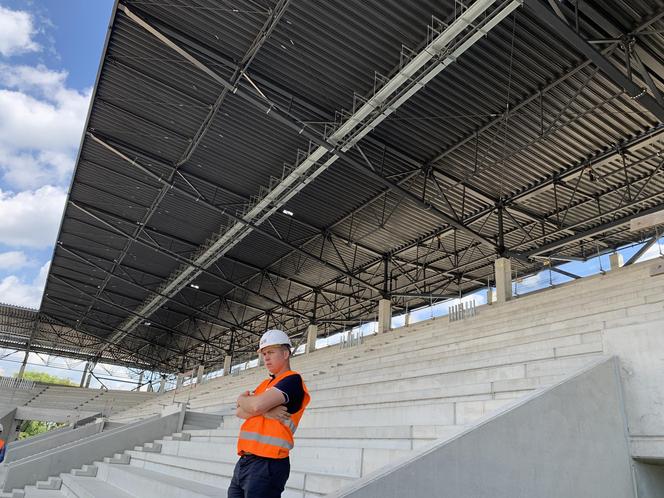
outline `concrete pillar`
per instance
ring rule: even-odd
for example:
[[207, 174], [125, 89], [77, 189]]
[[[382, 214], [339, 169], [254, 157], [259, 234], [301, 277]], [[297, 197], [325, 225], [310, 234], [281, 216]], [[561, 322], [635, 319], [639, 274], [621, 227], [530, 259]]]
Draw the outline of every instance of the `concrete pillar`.
[[491, 305], [493, 302], [493, 291], [490, 287], [488, 290], [487, 288], [487, 300], [486, 298], [487, 304]]
[[318, 334], [318, 326], [315, 324], [309, 324], [307, 331], [307, 343], [306, 350], [307, 354], [308, 354], [316, 350], [316, 342]]
[[176, 390], [183, 386], [182, 385], [184, 381], [184, 375], [183, 373], [179, 373], [177, 374], [176, 385]]
[[258, 367], [263, 366], [263, 358], [260, 352], [258, 354], [258, 361], [257, 365]]
[[391, 300], [387, 299], [382, 299], [379, 301], [378, 320], [378, 334], [383, 333], [388, 331], [391, 329], [392, 309], [391, 304]]
[[510, 258], [499, 258], [495, 260], [496, 299], [496, 303], [502, 303], [508, 301], [512, 298], [511, 263]]
[[137, 390], [141, 391], [140, 390], [141, 386], [142, 387], [143, 382], [144, 372], [142, 371], [139, 376], [139, 378], [137, 384]]
[[225, 376], [227, 376], [231, 374], [232, 364], [232, 356], [230, 355], [226, 355], [224, 359], [223, 374]]
[[204, 370], [204, 365], [199, 365], [198, 368], [197, 374], [197, 378], [196, 382], [198, 386], [200, 384], [203, 382]]
[[166, 376], [162, 374], [161, 378], [158, 392], [161, 394], [165, 392], [166, 384]]
[[619, 268], [623, 266], [624, 265], [624, 261], [623, 256], [621, 253], [615, 252], [609, 255], [611, 271]]
[[411, 321], [411, 313], [409, 312], [407, 312], [404, 317], [404, 326], [409, 326]]

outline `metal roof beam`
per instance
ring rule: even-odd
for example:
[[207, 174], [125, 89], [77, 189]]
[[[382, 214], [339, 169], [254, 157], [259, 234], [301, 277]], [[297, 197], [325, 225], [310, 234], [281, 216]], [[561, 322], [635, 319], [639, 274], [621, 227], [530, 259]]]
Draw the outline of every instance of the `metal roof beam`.
[[[664, 203], [661, 199], [659, 203], [653, 207], [637, 212], [580, 232], [573, 236], [569, 236], [525, 252], [529, 256], [539, 255], [548, 251], [554, 250], [590, 236], [602, 233], [625, 224], [629, 223], [632, 219], [662, 210]], [[594, 216], [579, 223], [579, 225], [586, 225], [602, 217], [607, 217], [617, 213], [620, 211], [638, 206], [639, 204], [661, 198], [663, 194], [661, 193], [653, 196], [635, 201], [619, 208], [608, 211], [600, 215]]]
[[660, 122], [664, 124], [664, 108], [656, 100], [630, 79], [624, 75], [622, 71], [615, 66], [583, 38], [571, 27], [557, 16], [542, 0], [526, 0], [525, 3], [529, 8], [542, 22], [560, 35], [564, 40], [589, 59], [615, 84], [623, 90], [646, 110], [655, 116]]
[[[121, 216], [84, 203], [77, 202], [69, 200], [68, 204], [72, 206], [108, 227], [112, 233], [117, 233], [127, 238], [132, 238], [132, 242], [142, 245], [157, 252], [181, 263], [195, 266], [195, 262], [185, 257], [151, 242], [136, 238], [120, 229], [112, 225], [98, 215], [93, 212], [94, 211], [104, 216], [108, 216], [121, 221], [132, 224], [132, 220], [129, 220]], [[199, 275], [203, 273], [225, 283], [252, 294], [262, 299], [269, 301], [276, 306], [285, 309], [294, 314], [305, 316], [300, 312], [288, 307], [281, 303], [271, 298], [240, 284], [227, 279], [220, 275], [211, 271], [206, 268], [196, 267], [199, 271]], [[152, 291], [154, 294], [163, 295], [163, 292], [156, 292]]]
[[625, 266], [631, 265], [640, 259], [654, 244], [658, 242], [659, 238], [659, 234], [656, 232], [649, 240], [645, 242], [645, 243], [636, 253], [632, 255], [624, 265]]
[[[229, 250], [250, 233], [253, 227], [262, 223], [302, 188], [327, 168], [341, 155], [336, 152], [348, 150], [384, 119], [490, 30], [521, 4], [516, 0], [494, 11], [488, 19], [478, 20], [494, 2], [493, 0], [479, 0], [466, 10], [425, 48], [400, 70], [338, 129], [301, 162], [238, 220], [222, 232], [219, 237], [199, 258], [204, 266], [208, 261], [215, 260]], [[123, 3], [117, 7], [129, 18], [224, 87], [264, 109], [267, 102], [256, 102], [256, 96], [239, 91], [238, 87], [227, 81], [148, 22], [135, 14]], [[190, 266], [182, 269], [167, 286], [168, 293], [177, 291], [198, 273]], [[449, 55], [442, 60], [434, 58], [436, 54], [442, 54], [449, 44], [469, 26], [473, 26], [474, 34], [470, 36]], [[142, 311], [148, 312], [158, 306], [157, 300], [153, 300], [143, 306]], [[331, 149], [335, 153], [322, 165], [317, 164]], [[268, 101], [267, 112], [274, 110], [273, 116], [282, 112]], [[307, 124], [290, 122], [291, 126], [301, 127], [300, 133], [304, 132]], [[131, 319], [122, 327], [130, 330], [137, 322]], [[475, 28], [474, 22], [482, 23], [482, 28]], [[291, 117], [279, 116], [288, 122]], [[249, 82], [256, 88], [250, 78], [245, 75]], [[376, 108], [382, 108], [376, 117]]]
[[[177, 305], [188, 309], [204, 317], [211, 322], [229, 329], [238, 326], [211, 314], [201, 309], [193, 307], [185, 303], [170, 298], [168, 299]], [[105, 271], [105, 270], [77, 252], [64, 246], [64, 244], [60, 243], [59, 248], [83, 262], [101, 271]], [[120, 275], [113, 275], [113, 277], [126, 283], [150, 293], [156, 293], [156, 291], [140, 284]], [[191, 337], [205, 344], [207, 344], [203, 340], [193, 337]]]

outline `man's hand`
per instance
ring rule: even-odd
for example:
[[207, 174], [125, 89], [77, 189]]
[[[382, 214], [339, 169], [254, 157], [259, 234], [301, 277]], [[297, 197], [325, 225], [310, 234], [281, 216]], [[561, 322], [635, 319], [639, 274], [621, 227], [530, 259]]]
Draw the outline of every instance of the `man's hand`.
[[287, 411], [286, 406], [281, 405], [273, 408], [265, 413], [264, 414], [265, 418], [277, 420], [281, 422], [285, 422], [289, 420], [291, 416]]

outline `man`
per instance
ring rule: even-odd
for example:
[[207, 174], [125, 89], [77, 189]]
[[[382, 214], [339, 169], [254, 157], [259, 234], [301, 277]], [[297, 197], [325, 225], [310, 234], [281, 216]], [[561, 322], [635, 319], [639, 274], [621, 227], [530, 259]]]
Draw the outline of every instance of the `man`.
[[294, 447], [293, 435], [310, 400], [310, 396], [300, 374], [289, 369], [292, 344], [286, 333], [280, 330], [267, 330], [261, 338], [258, 351], [271, 377], [262, 382], [253, 393], [248, 391], [240, 395], [237, 400], [237, 416], [245, 420], [241, 427], [237, 447], [240, 458], [235, 468], [233, 477], [227, 493], [228, 498], [279, 498], [284, 489], [290, 473], [289, 451]]

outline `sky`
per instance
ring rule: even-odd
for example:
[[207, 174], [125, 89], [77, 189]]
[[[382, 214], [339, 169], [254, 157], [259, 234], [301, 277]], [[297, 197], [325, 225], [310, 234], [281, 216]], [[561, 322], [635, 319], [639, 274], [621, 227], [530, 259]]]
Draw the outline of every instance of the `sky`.
[[[114, 0], [0, 0], [0, 302], [35, 308], [39, 306], [90, 102]], [[0, 361], [0, 373], [10, 375], [18, 369], [19, 358], [9, 356]], [[32, 365], [28, 368], [78, 380], [81, 373], [54, 368], [41, 368]], [[37, 365], [45, 361], [32, 354], [29, 362]], [[59, 363], [82, 370], [80, 362]]]
[[113, 4], [112, 0], [0, 0], [0, 302], [35, 308], [39, 306], [88, 109]]

